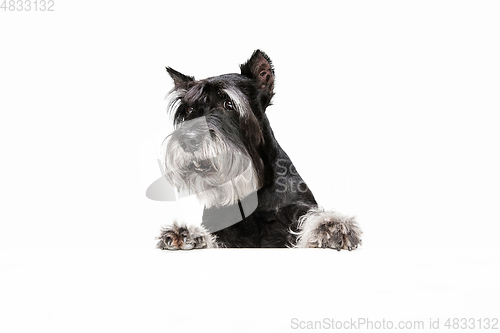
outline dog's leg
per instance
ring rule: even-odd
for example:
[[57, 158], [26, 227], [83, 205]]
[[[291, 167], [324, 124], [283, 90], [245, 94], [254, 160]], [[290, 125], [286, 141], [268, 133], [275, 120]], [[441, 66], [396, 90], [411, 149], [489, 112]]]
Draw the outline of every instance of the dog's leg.
[[185, 250], [209, 248], [214, 248], [218, 247], [214, 236], [209, 233], [203, 226], [188, 226], [184, 224], [179, 224], [176, 220], [172, 225], [161, 229], [161, 234], [158, 238], [157, 248], [164, 250]]
[[333, 248], [339, 251], [342, 249], [350, 250], [355, 249], [362, 244], [361, 236], [362, 232], [358, 224], [353, 217], [347, 217], [331, 211], [325, 211], [320, 208], [313, 208], [299, 219], [299, 230], [296, 247], [301, 248]]

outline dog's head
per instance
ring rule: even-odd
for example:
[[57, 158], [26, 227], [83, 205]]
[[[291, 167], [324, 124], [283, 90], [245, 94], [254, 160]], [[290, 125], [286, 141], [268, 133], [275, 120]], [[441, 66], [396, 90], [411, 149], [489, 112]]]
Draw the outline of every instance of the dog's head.
[[165, 139], [164, 147], [166, 174], [170, 182], [180, 190], [184, 190], [196, 194], [206, 207], [231, 205], [262, 187], [264, 167], [263, 162], [259, 154], [264, 144], [264, 135], [262, 125], [265, 110], [269, 105], [274, 94], [274, 70], [268, 55], [257, 49], [246, 63], [240, 66], [241, 74], [227, 74], [200, 80], [167, 67], [167, 71], [172, 78], [175, 86], [169, 96], [169, 110], [173, 116], [175, 131]]

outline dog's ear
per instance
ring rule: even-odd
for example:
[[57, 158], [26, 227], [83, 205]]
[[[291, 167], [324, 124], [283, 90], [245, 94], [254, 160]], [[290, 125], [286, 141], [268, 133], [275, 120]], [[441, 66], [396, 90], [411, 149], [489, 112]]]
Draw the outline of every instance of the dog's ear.
[[193, 76], [187, 76], [169, 67], [165, 67], [168, 73], [171, 77], [173, 79], [174, 83], [176, 89], [181, 88], [186, 88], [189, 83], [195, 80]]
[[275, 75], [274, 70], [272, 63], [270, 59], [264, 52], [260, 50], [255, 50], [250, 59], [244, 64], [240, 65], [241, 74], [257, 81], [260, 87], [272, 97], [274, 88]]

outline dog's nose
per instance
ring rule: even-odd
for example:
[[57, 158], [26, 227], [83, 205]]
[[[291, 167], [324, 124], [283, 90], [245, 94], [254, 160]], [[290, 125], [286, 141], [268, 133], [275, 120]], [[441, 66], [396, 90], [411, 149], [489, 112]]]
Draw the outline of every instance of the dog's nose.
[[185, 152], [190, 152], [192, 153], [198, 150], [202, 140], [202, 136], [194, 132], [188, 132], [183, 134], [179, 140], [179, 143], [182, 148]]

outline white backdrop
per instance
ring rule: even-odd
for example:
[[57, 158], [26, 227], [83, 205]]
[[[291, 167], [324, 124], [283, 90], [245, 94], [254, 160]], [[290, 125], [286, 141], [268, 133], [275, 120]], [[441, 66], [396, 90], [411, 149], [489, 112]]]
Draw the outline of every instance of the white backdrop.
[[[233, 72], [259, 47], [275, 62], [277, 96], [267, 113], [279, 141], [322, 206], [357, 216], [365, 232], [363, 248], [355, 255], [373, 259], [374, 253], [402, 253], [398, 260], [405, 258], [404, 251], [461, 262], [456, 255], [475, 250], [479, 258], [494, 258], [483, 266], [488, 277], [499, 277], [499, 186], [498, 121], [500, 81], [500, 5], [493, 1], [436, 1], [278, 2], [193, 2], [55, 1], [54, 12], [0, 12], [1, 45], [0, 60], [0, 142], [2, 161], [0, 179], [0, 246], [3, 262], [17, 266], [33, 253], [98, 252], [112, 249], [153, 251], [159, 227], [194, 206], [146, 199], [145, 189], [161, 175], [156, 160], [169, 125], [164, 97], [172, 87], [165, 65], [198, 78]], [[486, 309], [498, 311], [498, 287], [491, 287]], [[191, 267], [201, 260], [209, 260], [206, 254], [186, 257]], [[451, 280], [464, 271], [451, 269]], [[238, 260], [238, 252], [228, 252], [227, 256]], [[182, 274], [169, 282], [176, 284], [183, 280]], [[285, 252], [272, 252], [273, 259]], [[479, 282], [467, 275], [470, 284]], [[323, 267], [321, 273], [334, 273]], [[249, 275], [237, 277], [245, 282]]]

